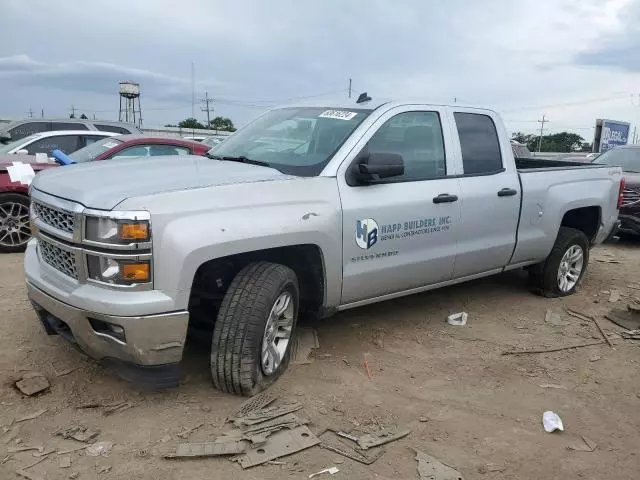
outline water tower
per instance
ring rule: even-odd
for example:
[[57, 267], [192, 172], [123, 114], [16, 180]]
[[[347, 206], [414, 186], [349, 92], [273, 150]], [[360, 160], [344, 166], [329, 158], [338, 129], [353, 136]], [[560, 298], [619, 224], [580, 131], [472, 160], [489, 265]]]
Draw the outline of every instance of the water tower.
[[140, 101], [140, 86], [138, 83], [130, 81], [122, 81], [120, 84], [120, 98], [119, 121], [136, 124], [138, 127], [142, 127], [142, 119]]

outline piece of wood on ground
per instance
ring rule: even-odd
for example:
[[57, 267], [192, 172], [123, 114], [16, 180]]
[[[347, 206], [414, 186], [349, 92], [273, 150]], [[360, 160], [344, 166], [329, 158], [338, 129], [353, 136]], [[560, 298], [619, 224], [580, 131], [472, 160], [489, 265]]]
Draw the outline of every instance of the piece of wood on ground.
[[22, 379], [16, 382], [15, 385], [24, 395], [31, 396], [44, 391], [50, 388], [50, 384], [48, 380], [41, 374], [31, 374], [27, 375], [24, 375]]
[[376, 447], [398, 440], [407, 436], [412, 430], [406, 429], [399, 430], [390, 432], [383, 435], [379, 435], [365, 434], [359, 437], [357, 443], [361, 449], [365, 450]]
[[274, 433], [264, 445], [250, 449], [243, 455], [236, 457], [235, 460], [239, 462], [243, 469], [262, 464], [270, 460], [274, 460], [311, 447], [316, 445], [321, 442], [305, 425], [291, 430], [285, 430]]
[[237, 417], [234, 419], [234, 423], [237, 427], [253, 425], [285, 415], [294, 412], [303, 408], [302, 404], [296, 401], [293, 401], [288, 403], [270, 407], [255, 410], [243, 416]]
[[454, 468], [446, 464], [441, 462], [434, 457], [419, 451], [415, 450], [416, 455], [418, 474], [421, 480], [464, 480], [462, 474]]
[[515, 350], [502, 352], [502, 355], [510, 355], [533, 354], [550, 353], [560, 351], [574, 349], [591, 346], [600, 345], [604, 343], [603, 341], [595, 341], [586, 343], [568, 346], [549, 348], [544, 349], [526, 350]]
[[14, 472], [20, 477], [26, 478], [28, 480], [45, 480], [42, 476], [28, 472], [19, 469]]
[[627, 310], [617, 309], [611, 309], [605, 316], [608, 320], [617, 325], [627, 330], [631, 330], [640, 329], [640, 315], [636, 313]]
[[92, 430], [88, 428], [83, 425], [77, 424], [71, 424], [58, 430], [55, 434], [61, 436], [66, 439], [70, 438], [82, 442], [89, 443], [93, 440], [100, 434], [100, 430]]
[[566, 447], [570, 450], [577, 451], [589, 452], [593, 452], [597, 447], [597, 443], [584, 436], [580, 436], [584, 444], [573, 444]]
[[103, 413], [106, 417], [123, 411], [136, 406], [137, 405], [131, 402], [126, 401], [124, 402], [120, 402], [106, 406], [106, 407]]
[[38, 410], [38, 411], [21, 417], [14, 420], [15, 423], [19, 423], [25, 421], [34, 419], [40, 416], [45, 413], [48, 409], [44, 409]]
[[292, 364], [299, 365], [309, 364], [313, 362], [309, 357], [314, 349], [320, 348], [319, 342], [316, 330], [308, 327], [297, 328], [295, 341], [293, 345], [292, 356]]
[[233, 436], [222, 436], [216, 438], [213, 442], [191, 443], [184, 443], [177, 446], [174, 452], [170, 452], [163, 455], [165, 459], [193, 458], [241, 454], [247, 450], [248, 442]]
[[185, 428], [180, 432], [176, 436], [183, 439], [186, 439], [193, 433], [200, 428], [204, 426], [204, 423], [200, 423], [190, 428]]
[[582, 313], [572, 309], [567, 308], [567, 313], [578, 318], [580, 318], [586, 321], [591, 321], [596, 327], [607, 344], [612, 348], [615, 348], [611, 342], [608, 337], [602, 329], [595, 317], [588, 315]]

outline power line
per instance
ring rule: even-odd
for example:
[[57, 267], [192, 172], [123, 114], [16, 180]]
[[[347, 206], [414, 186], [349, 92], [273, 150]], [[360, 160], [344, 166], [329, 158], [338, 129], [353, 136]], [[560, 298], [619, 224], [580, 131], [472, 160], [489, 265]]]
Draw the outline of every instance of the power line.
[[558, 107], [576, 106], [591, 103], [596, 103], [608, 101], [628, 99], [633, 99], [633, 94], [624, 94], [623, 96], [619, 95], [615, 96], [582, 100], [583, 101], [576, 101], [534, 106], [521, 107], [502, 111], [503, 113], [507, 113], [535, 109], [548, 109]]
[[213, 108], [210, 108], [210, 104], [214, 101], [213, 99], [208, 97], [208, 93], [209, 92], [205, 91], [205, 98], [200, 100], [202, 101], [200, 102], [204, 102], [204, 106], [200, 108], [202, 111], [206, 111], [207, 115], [207, 126], [211, 125], [210, 118], [210, 111], [213, 111]]

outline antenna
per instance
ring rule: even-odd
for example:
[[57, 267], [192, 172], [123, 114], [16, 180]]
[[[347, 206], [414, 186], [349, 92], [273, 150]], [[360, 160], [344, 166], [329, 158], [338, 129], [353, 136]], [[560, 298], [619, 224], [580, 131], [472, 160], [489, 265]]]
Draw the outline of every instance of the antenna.
[[373, 99], [369, 96], [368, 96], [367, 92], [365, 92], [360, 94], [356, 102], [358, 104], [367, 102], [372, 100]]

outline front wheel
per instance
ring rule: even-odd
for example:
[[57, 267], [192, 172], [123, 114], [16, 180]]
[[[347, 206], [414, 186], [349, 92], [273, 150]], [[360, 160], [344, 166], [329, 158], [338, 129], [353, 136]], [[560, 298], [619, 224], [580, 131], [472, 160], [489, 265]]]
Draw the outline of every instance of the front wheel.
[[583, 232], [572, 228], [561, 227], [553, 249], [545, 261], [530, 270], [531, 281], [536, 289], [543, 295], [547, 297], [559, 297], [574, 294], [586, 271], [589, 257], [589, 240]]
[[29, 198], [24, 195], [13, 193], [2, 193], [0, 196], [0, 253], [12, 253], [24, 251], [31, 236], [29, 221]]
[[267, 388], [286, 370], [290, 360], [292, 339], [297, 322], [299, 298], [299, 290], [297, 278], [293, 270], [283, 265], [262, 261], [249, 264], [236, 275], [224, 296], [213, 331], [211, 358], [211, 370], [214, 385], [223, 391], [238, 395], [252, 396]]

